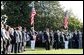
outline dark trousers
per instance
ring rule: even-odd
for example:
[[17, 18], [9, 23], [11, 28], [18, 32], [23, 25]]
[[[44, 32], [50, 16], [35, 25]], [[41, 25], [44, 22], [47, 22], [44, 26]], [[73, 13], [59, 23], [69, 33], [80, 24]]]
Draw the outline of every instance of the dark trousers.
[[15, 48], [14, 53], [17, 53], [18, 50], [16, 49], [18, 48], [17, 45], [19, 44], [15, 43], [14, 50]]
[[32, 42], [28, 41], [26, 42], [26, 46], [31, 46], [30, 43]]
[[22, 42], [19, 42], [17, 46], [18, 48], [17, 47], [18, 51], [18, 52], [22, 52]]
[[69, 47], [71, 50], [72, 46], [72, 40], [69, 40], [68, 48]]
[[60, 41], [59, 44], [59, 48], [63, 49], [64, 47], [64, 42]]
[[6, 54], [6, 44], [3, 44], [3, 49], [2, 54]]
[[15, 49], [15, 44], [16, 43], [12, 44], [12, 51], [10, 51], [14, 53]]
[[21, 43], [15, 43], [15, 51], [13, 52], [18, 53], [19, 52], [20, 44]]
[[46, 40], [45, 45], [46, 50], [50, 50], [50, 44], [48, 40], [47, 42]]
[[58, 46], [58, 42], [56, 40], [54, 43], [54, 48], [56, 49], [60, 48]]
[[78, 48], [78, 41], [73, 41], [72, 44], [72, 48], [76, 48], [74, 49]]

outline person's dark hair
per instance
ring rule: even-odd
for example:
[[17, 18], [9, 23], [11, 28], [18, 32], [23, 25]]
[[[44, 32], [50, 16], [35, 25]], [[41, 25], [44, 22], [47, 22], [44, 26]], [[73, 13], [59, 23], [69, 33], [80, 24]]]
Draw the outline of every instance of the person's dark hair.
[[24, 27], [22, 27], [22, 30], [24, 30]]
[[26, 29], [26, 27], [22, 27], [22, 30]]
[[9, 31], [9, 28], [11, 27], [7, 26], [6, 30]]
[[17, 30], [19, 30], [18, 26], [16, 29]]

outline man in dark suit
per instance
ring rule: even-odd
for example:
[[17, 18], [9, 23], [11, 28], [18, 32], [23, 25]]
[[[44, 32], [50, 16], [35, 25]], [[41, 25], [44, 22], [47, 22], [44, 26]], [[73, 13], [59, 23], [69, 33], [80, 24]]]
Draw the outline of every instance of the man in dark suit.
[[17, 27], [15, 31], [14, 29], [14, 34], [15, 40], [15, 44], [14, 48], [15, 46], [15, 51], [13, 52], [18, 53], [19, 51], [19, 45], [20, 39], [19, 41], [19, 36], [18, 32], [19, 28]]
[[14, 52], [15, 54], [16, 50], [16, 48], [15, 50], [16, 46], [15, 43], [16, 45], [16, 28], [14, 28], [14, 32], [12, 38], [12, 52]]
[[42, 47], [42, 33], [43, 32], [39, 31], [36, 38], [36, 46]]
[[42, 47], [42, 39], [43, 35], [42, 37], [42, 31], [39, 32], [39, 36], [40, 38], [39, 39], [40, 43], [40, 47]]
[[45, 43], [44, 32], [41, 33], [42, 39], [42, 47], [45, 47]]
[[63, 49], [64, 47], [64, 39], [63, 32], [61, 32], [60, 35], [60, 48]]
[[72, 47], [74, 48], [78, 48], [78, 37], [77, 32], [76, 30], [73, 34], [72, 41]]
[[46, 31], [44, 33], [45, 45], [46, 50], [50, 50], [50, 39], [49, 28], [46, 28]]
[[56, 31], [54, 33], [54, 48], [57, 49], [58, 49], [58, 35]]
[[77, 34], [79, 38], [79, 42], [78, 40], [79, 44], [78, 43], [80, 49], [81, 47], [82, 49], [82, 32], [80, 31], [78, 31]]
[[72, 48], [72, 32], [69, 32], [69, 41], [68, 48]]

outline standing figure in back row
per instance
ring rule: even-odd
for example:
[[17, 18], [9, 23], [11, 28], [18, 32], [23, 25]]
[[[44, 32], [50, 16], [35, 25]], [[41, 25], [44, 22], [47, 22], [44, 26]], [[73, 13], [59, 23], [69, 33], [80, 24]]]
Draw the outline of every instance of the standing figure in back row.
[[32, 26], [30, 35], [31, 41], [31, 49], [34, 50], [35, 50], [35, 46], [36, 38], [34, 27], [33, 28]]
[[46, 28], [46, 31], [44, 33], [45, 45], [46, 50], [50, 50], [50, 37], [49, 28]]
[[26, 27], [24, 27], [22, 33], [22, 51], [23, 51], [27, 50], [24, 48], [26, 48], [26, 44], [27, 34]]
[[73, 32], [72, 43], [72, 47], [74, 48], [78, 48], [78, 44], [79, 38], [77, 34], [77, 33], [76, 29], [74, 33]]
[[50, 30], [50, 44], [51, 46], [49, 47], [53, 48], [54, 40], [54, 34], [53, 30]]

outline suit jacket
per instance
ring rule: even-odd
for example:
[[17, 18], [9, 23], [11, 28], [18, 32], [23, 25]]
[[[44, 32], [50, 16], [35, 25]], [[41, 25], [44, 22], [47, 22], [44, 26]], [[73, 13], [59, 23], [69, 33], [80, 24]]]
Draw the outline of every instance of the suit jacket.
[[67, 41], [68, 41], [67, 37], [68, 36], [64, 34], [64, 40]]
[[78, 35], [74, 33], [72, 39], [74, 41], [78, 41]]
[[56, 33], [54, 33], [54, 41], [58, 42], [58, 34]]
[[39, 32], [37, 36], [40, 42], [41, 40], [42, 42], [42, 34], [40, 33]]
[[44, 34], [44, 38], [45, 40], [50, 42], [50, 34], [48, 35], [45, 31]]
[[13, 35], [14, 35], [14, 39], [13, 37], [14, 42], [16, 42], [16, 32], [15, 29]]
[[63, 42], [63, 38], [61, 34], [60, 37], [60, 42]]
[[33, 37], [31, 33], [29, 33], [30, 39], [31, 40], [33, 40]]
[[50, 37], [52, 43], [54, 40], [54, 33], [52, 32], [50, 32]]

